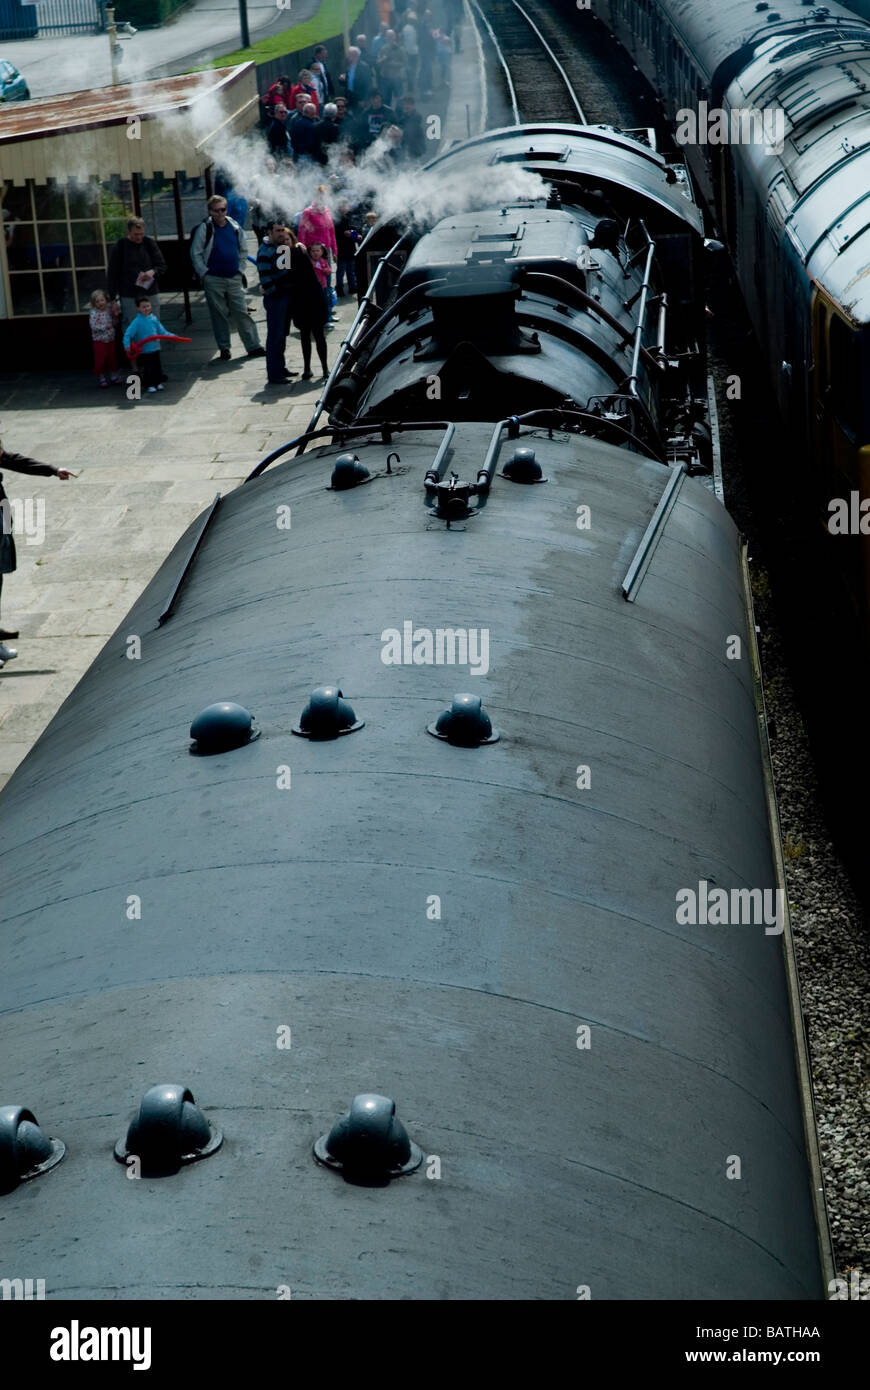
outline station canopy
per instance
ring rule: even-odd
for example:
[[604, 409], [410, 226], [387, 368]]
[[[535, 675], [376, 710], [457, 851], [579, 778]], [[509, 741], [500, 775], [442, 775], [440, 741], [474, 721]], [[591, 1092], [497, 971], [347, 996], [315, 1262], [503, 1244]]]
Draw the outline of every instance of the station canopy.
[[136, 174], [151, 179], [156, 171], [183, 170], [190, 176], [200, 175], [215, 159], [209, 149], [223, 137], [241, 134], [256, 123], [259, 113], [255, 64], [247, 63], [234, 67], [48, 97], [4, 106], [0, 113], [0, 174], [7, 185], [44, 184], [51, 180], [92, 177], [129, 179]]
[[75, 316], [87, 311], [90, 294], [107, 286], [107, 268], [113, 245], [125, 235], [128, 216], [142, 215], [149, 235], [159, 240], [169, 268], [161, 283], [162, 290], [184, 290], [190, 279], [185, 239], [204, 216], [209, 173], [233, 140], [243, 137], [259, 120], [259, 104], [254, 63], [234, 67], [33, 100], [0, 108], [0, 208], [4, 235], [0, 241], [0, 321]]

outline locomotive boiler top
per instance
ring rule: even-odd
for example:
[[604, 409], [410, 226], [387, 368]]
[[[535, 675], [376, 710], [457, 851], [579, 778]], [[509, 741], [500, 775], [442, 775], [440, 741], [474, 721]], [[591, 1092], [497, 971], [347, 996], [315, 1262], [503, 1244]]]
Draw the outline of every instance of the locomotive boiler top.
[[[507, 400], [518, 414], [571, 400], [580, 404], [625, 388], [631, 371], [637, 302], [644, 284], [645, 259], [623, 244], [608, 250], [596, 247], [594, 233], [602, 214], [583, 208], [508, 207], [445, 217], [415, 243], [395, 285], [395, 312], [355, 370], [361, 384], [356, 394], [356, 418], [436, 418], [447, 410], [453, 418], [492, 420], [503, 412]], [[645, 360], [638, 367], [639, 390], [656, 418], [660, 368], [651, 375]], [[692, 278], [687, 264], [683, 281], [689, 286]], [[440, 388], [431, 405], [433, 379]]]
[[[542, 124], [489, 132], [448, 149], [421, 171], [420, 203], [413, 226], [400, 228], [387, 218], [369, 233], [357, 258], [364, 324], [355, 326], [337, 379], [325, 399], [330, 419], [346, 423], [387, 419], [495, 420], [505, 412], [507, 400], [516, 412], [555, 407], [566, 401], [595, 408], [615, 394], [625, 397], [633, 431], [662, 456], [661, 419], [675, 399], [684, 402], [703, 393], [703, 308], [697, 262], [702, 220], [684, 161], [657, 152], [652, 131]], [[606, 224], [618, 231], [617, 244], [595, 232]], [[474, 208], [482, 188], [492, 200], [487, 208]], [[670, 352], [676, 373], [668, 379], [664, 364]], [[454, 210], [444, 217], [433, 210], [454, 202]]]
[[[283, 1284], [298, 1298], [573, 1298], [582, 1284], [597, 1298], [811, 1298], [821, 1286], [779, 938], [758, 926], [680, 925], [674, 895], [700, 883], [771, 889], [774, 883], [750, 663], [726, 657], [730, 637], [748, 638], [735, 527], [713, 495], [684, 477], [633, 603], [624, 602], [619, 585], [672, 473], [659, 464], [591, 438], [526, 430], [515, 445], [535, 448], [548, 482], [524, 487], [498, 476], [478, 513], [449, 529], [423, 501], [438, 434], [414, 432], [352, 445], [373, 479], [345, 493], [328, 489], [335, 446], [277, 466], [220, 502], [169, 622], [157, 622], [197, 528], [183, 539], [10, 781], [1, 800], [0, 1034], [6, 1093], [69, 1148], [55, 1171], [0, 1197], [3, 1238], [22, 1268], [41, 1272], [50, 1297], [270, 1297]], [[162, 1080], [184, 1083], [225, 1137], [219, 1152], [168, 1177], [130, 1181], [111, 1153], [144, 1089]], [[386, 1186], [350, 1184], [313, 1162], [310, 1147], [360, 1091], [391, 1095], [427, 1166]], [[418, 628], [489, 631], [488, 670], [384, 661], [384, 633]], [[236, 700], [255, 714], [261, 737], [221, 756], [193, 757], [187, 730], [197, 712], [218, 699]], [[314, 686], [337, 681], [364, 727], [332, 742], [309, 742], [291, 733]], [[480, 693], [501, 740], [478, 748], [455, 748], [426, 732], [457, 690]], [[461, 425], [450, 466], [473, 477], [491, 436], [490, 425]], [[726, 1181], [727, 1160], [739, 1154], [743, 1180]], [[280, 1027], [292, 1029], [292, 1047], [275, 1047]], [[578, 788], [579, 764], [591, 768], [591, 786]]]
[[[436, 171], [439, 185], [463, 193], [470, 178], [486, 187], [512, 166], [519, 166], [560, 188], [567, 201], [573, 189], [597, 189], [618, 209], [623, 219], [642, 216], [651, 231], [703, 230], [703, 221], [683, 160], [662, 155], [656, 148], [652, 129], [623, 131], [609, 125], [574, 125], [554, 123], [531, 123], [518, 127], [499, 128], [468, 139], [443, 151], [424, 167], [423, 178]], [[449, 201], [442, 193], [440, 204]]]

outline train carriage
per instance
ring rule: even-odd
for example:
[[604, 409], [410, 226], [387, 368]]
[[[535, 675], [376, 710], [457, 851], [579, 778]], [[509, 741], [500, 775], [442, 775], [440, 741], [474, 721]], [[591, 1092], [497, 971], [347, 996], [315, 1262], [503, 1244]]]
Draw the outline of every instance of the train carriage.
[[[807, 468], [824, 524], [830, 523], [833, 499], [870, 498], [870, 298], [867, 287], [870, 244], [870, 27], [841, 5], [802, 0], [737, 0], [713, 11], [700, 0], [611, 0], [603, 17], [662, 96], [667, 116], [683, 129], [686, 157], [728, 243], [751, 318], [767, 359], [772, 388], [791, 431], [790, 457]], [[851, 597], [865, 624], [870, 616], [870, 546], [865, 535], [835, 541]], [[721, 111], [725, 117], [721, 129], [711, 124]]]

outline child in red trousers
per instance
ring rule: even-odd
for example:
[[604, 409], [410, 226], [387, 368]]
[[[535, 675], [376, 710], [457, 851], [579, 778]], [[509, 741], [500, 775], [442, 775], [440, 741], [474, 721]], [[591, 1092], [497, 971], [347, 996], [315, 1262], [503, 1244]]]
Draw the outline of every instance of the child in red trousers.
[[109, 304], [106, 293], [101, 290], [95, 290], [90, 298], [90, 326], [93, 343], [94, 367], [100, 387], [108, 387], [110, 375], [112, 383], [118, 384], [120, 380], [117, 371], [115, 340], [116, 320], [119, 311], [116, 303]]

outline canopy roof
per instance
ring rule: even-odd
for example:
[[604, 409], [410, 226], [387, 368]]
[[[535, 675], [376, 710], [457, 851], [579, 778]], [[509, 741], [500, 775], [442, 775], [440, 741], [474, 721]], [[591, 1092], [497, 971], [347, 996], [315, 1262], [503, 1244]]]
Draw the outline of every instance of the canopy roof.
[[208, 143], [218, 134], [241, 133], [257, 122], [258, 98], [254, 63], [239, 66], [37, 99], [0, 109], [0, 171], [6, 180], [20, 185], [30, 178], [41, 184], [49, 179], [136, 174], [152, 177], [154, 172], [201, 171], [212, 162]]

